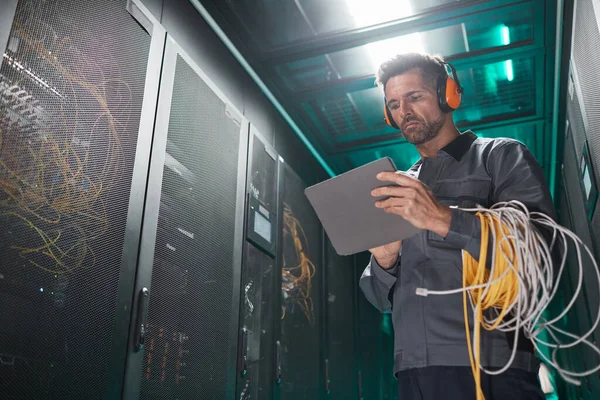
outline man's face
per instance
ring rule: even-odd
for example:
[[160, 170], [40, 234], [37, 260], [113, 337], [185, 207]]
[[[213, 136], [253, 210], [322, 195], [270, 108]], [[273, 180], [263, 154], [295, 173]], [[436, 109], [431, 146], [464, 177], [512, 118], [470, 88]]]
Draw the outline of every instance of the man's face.
[[438, 106], [436, 89], [424, 82], [419, 69], [413, 69], [389, 79], [385, 86], [385, 93], [387, 104], [394, 120], [400, 128], [407, 141], [415, 145], [426, 143], [437, 136], [445, 122], [447, 117]]

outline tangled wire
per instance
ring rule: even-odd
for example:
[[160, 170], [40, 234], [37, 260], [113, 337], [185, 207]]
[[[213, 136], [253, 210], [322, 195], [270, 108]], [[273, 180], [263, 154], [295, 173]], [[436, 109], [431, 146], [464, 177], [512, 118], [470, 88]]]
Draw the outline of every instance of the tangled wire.
[[284, 251], [282, 274], [282, 289], [284, 300], [284, 304], [282, 307], [282, 319], [285, 318], [287, 308], [291, 306], [293, 311], [294, 305], [299, 305], [311, 326], [314, 322], [313, 315], [314, 308], [311, 296], [311, 283], [316, 270], [314, 263], [310, 260], [306, 254], [307, 248], [307, 241], [306, 236], [301, 224], [293, 214], [291, 207], [284, 202], [284, 236], [293, 241], [295, 252], [295, 257], [293, 261], [285, 257]]
[[[114, 78], [115, 70], [106, 74], [101, 65], [85, 56], [69, 37], [63, 37], [51, 26], [36, 18], [36, 7], [29, 3], [16, 15], [11, 37], [18, 38], [18, 50], [6, 50], [0, 77], [0, 215], [9, 231], [18, 230], [18, 235], [5, 236], [14, 243], [9, 246], [30, 264], [55, 275], [67, 273], [83, 265], [94, 265], [96, 257], [89, 242], [105, 234], [110, 225], [105, 202], [106, 194], [119, 183], [125, 159], [121, 144], [131, 106], [131, 91], [123, 80]], [[31, 95], [32, 91], [40, 92], [40, 97], [48, 97], [44, 108], [37, 106], [38, 100]], [[40, 77], [42, 72], [49, 82]], [[112, 110], [118, 110], [119, 119]]]

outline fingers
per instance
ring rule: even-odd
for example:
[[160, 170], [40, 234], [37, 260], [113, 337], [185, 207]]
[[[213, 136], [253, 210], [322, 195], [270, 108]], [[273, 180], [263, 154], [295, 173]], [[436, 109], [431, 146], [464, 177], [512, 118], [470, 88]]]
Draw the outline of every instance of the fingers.
[[377, 179], [381, 181], [385, 181], [392, 182], [398, 185], [406, 187], [418, 188], [424, 186], [419, 180], [405, 174], [399, 171], [397, 172], [383, 172], [378, 174]]
[[413, 203], [413, 199], [409, 199], [400, 197], [391, 197], [385, 200], [378, 201], [375, 203], [376, 207], [386, 209], [392, 207], [403, 207], [411, 205]]
[[386, 213], [398, 215], [405, 219], [407, 219], [411, 214], [415, 204], [413, 199], [409, 199], [394, 197], [381, 201], [376, 202], [376, 207], [383, 209]]
[[372, 196], [376, 197], [383, 196], [388, 196], [408, 198], [412, 198], [414, 199], [417, 195], [417, 189], [409, 187], [391, 186], [386, 186], [375, 189], [371, 192]]

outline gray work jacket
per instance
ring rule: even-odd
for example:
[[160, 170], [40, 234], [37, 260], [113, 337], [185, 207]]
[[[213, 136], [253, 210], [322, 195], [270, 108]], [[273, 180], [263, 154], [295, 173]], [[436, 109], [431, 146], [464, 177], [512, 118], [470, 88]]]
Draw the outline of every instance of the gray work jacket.
[[[479, 219], [472, 213], [452, 208], [451, 227], [446, 239], [428, 230], [403, 241], [399, 262], [389, 270], [382, 269], [373, 257], [360, 278], [360, 286], [367, 299], [382, 312], [391, 312], [395, 337], [395, 352], [394, 373], [405, 369], [431, 366], [470, 366], [465, 333], [462, 294], [421, 296], [414, 293], [420, 287], [435, 291], [462, 288], [462, 248], [478, 260], [481, 240]], [[422, 158], [408, 172], [428, 186], [443, 204], [473, 209], [477, 204], [487, 208], [501, 201], [520, 200], [531, 211], [540, 211], [556, 220], [554, 206], [541, 167], [524, 145], [515, 140], [503, 138], [490, 139], [480, 138], [468, 130], [439, 152], [437, 158]], [[485, 367], [502, 367], [509, 360], [514, 336], [500, 331], [489, 332], [481, 328], [481, 364]], [[518, 351], [512, 367], [538, 372], [539, 361], [532, 351], [531, 342], [521, 334]], [[471, 332], [473, 325], [472, 310], [469, 305]]]

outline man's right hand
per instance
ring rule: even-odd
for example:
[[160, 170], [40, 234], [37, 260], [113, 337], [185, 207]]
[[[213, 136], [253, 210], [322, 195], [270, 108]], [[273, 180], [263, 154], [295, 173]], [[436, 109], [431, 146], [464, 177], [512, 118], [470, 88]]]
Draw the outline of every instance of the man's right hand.
[[380, 266], [384, 269], [391, 269], [396, 263], [398, 259], [402, 241], [397, 241], [385, 245], [370, 249], [369, 250], [373, 255]]

